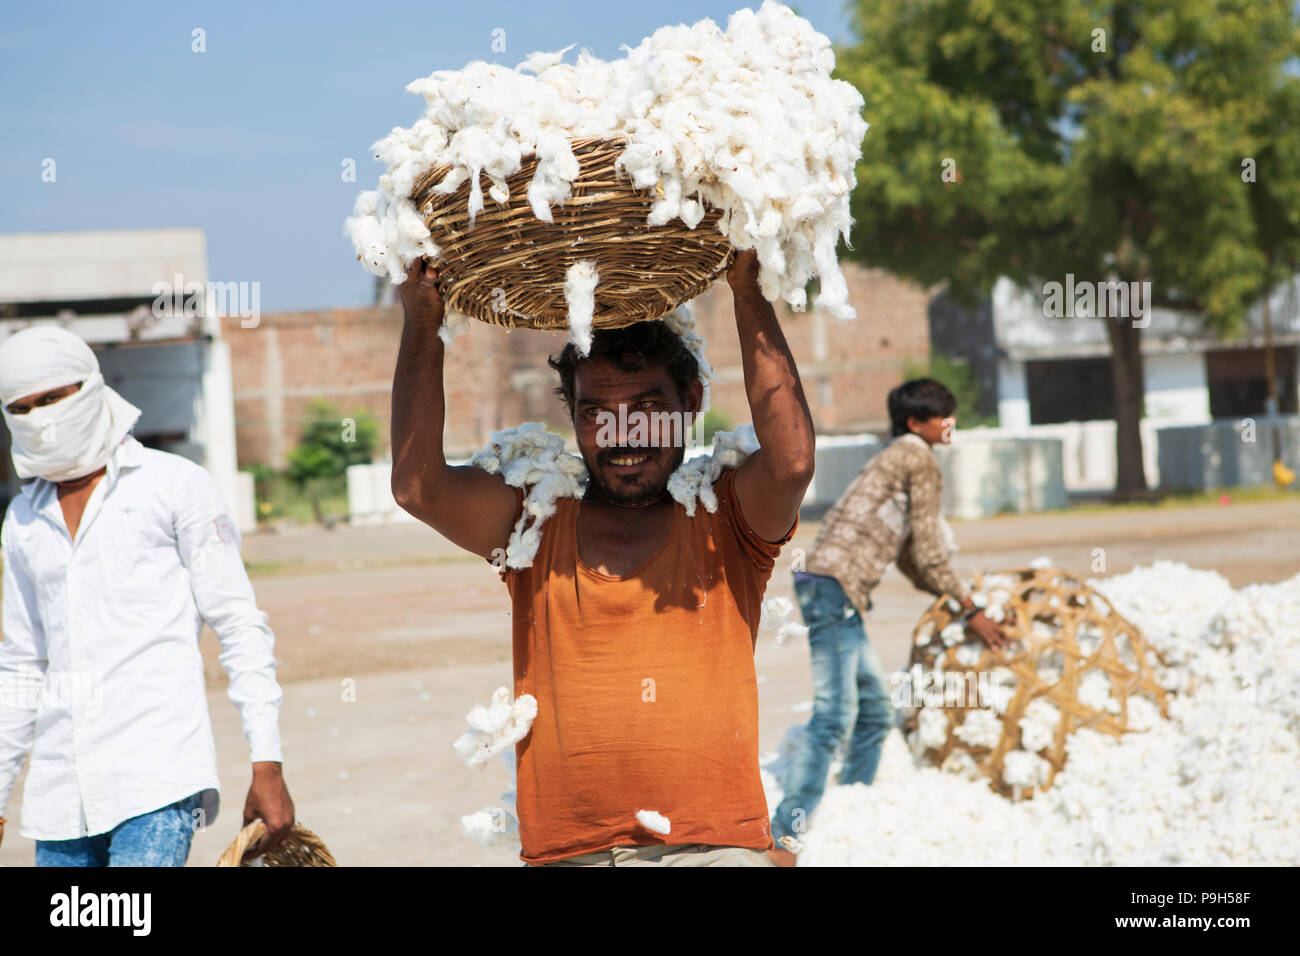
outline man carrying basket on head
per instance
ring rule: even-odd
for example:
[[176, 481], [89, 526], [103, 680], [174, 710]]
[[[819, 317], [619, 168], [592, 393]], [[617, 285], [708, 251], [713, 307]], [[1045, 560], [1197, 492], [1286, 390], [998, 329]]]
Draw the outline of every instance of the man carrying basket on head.
[[[596, 331], [585, 358], [570, 344], [552, 361], [590, 479], [582, 499], [561, 499], [541, 530], [541, 542], [531, 567], [501, 571], [512, 600], [514, 691], [537, 699], [537, 718], [517, 749], [517, 802], [523, 862], [534, 865], [770, 865], [771, 832], [758, 763], [758, 700], [753, 655], [762, 597], [779, 551], [796, 530], [798, 509], [813, 472], [815, 435], [793, 358], [757, 281], [758, 257], [753, 251], [738, 253], [729, 269], [749, 403], [761, 448], [713, 483], [718, 509], [688, 515], [666, 490], [685, 453], [667, 440], [628, 443], [638, 415], [697, 413], [703, 399], [696, 358], [662, 320]], [[400, 506], [463, 548], [490, 560], [501, 554], [523, 509], [523, 493], [478, 467], [449, 467], [443, 455], [443, 303], [434, 269], [418, 261], [398, 289], [406, 316], [392, 394], [393, 492]], [[669, 836], [650, 830], [637, 819], [643, 809], [668, 818]], [[620, 422], [616, 441], [602, 441], [609, 415]]]

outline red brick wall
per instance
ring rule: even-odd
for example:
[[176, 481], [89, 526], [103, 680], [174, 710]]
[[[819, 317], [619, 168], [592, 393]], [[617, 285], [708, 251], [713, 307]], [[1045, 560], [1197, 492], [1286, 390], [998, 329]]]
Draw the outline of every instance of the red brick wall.
[[[388, 452], [392, 378], [401, 332], [400, 306], [266, 314], [255, 328], [244, 329], [237, 318], [223, 320], [223, 333], [231, 347], [239, 466], [263, 463], [283, 468], [285, 455], [297, 444], [307, 403], [316, 396], [333, 402], [344, 416], [366, 408], [376, 416], [381, 425], [381, 457]], [[831, 433], [887, 429], [884, 401], [889, 388], [901, 381], [904, 358], [926, 356], [929, 346], [926, 291], [880, 272], [846, 264], [845, 271], [858, 320], [844, 323], [823, 314], [792, 313], [781, 303], [777, 312], [797, 362], [819, 432]], [[558, 431], [570, 431], [561, 404], [552, 392], [557, 379], [544, 360], [563, 346], [564, 334], [505, 330], [477, 323], [449, 348], [446, 366], [447, 419], [444, 439], [449, 456], [466, 455], [482, 446], [492, 430], [539, 419]], [[713, 404], [738, 425], [749, 420], [729, 289], [721, 282], [693, 304], [709, 359], [721, 381], [713, 387]]]

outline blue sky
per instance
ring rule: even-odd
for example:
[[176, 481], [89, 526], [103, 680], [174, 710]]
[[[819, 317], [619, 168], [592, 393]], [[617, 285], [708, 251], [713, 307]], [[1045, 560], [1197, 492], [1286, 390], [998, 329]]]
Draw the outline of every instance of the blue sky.
[[[515, 65], [532, 51], [559, 49], [573, 42], [608, 60], [660, 26], [711, 17], [723, 27], [730, 12], [755, 2], [584, 2], [532, 4], [498, 2], [401, 4], [402, 13], [376, 3], [159, 3], [122, 1], [115, 3], [5, 4], [0, 24], [0, 232], [199, 226], [206, 230], [211, 278], [224, 281], [260, 281], [264, 311], [362, 305], [372, 294], [371, 278], [356, 261], [341, 229], [358, 190], [373, 187], [381, 170], [367, 148], [396, 125], [408, 126], [419, 117], [423, 100], [403, 91], [409, 80], [480, 58]], [[848, 40], [848, 15], [841, 0], [807, 0], [791, 5], [836, 43]], [[357, 162], [357, 183], [341, 182], [341, 162], [348, 156]], [[42, 160], [56, 160], [56, 182], [41, 182]], [[505, 29], [506, 53], [492, 53], [492, 30]], [[206, 53], [191, 52], [193, 29], [206, 31]]]

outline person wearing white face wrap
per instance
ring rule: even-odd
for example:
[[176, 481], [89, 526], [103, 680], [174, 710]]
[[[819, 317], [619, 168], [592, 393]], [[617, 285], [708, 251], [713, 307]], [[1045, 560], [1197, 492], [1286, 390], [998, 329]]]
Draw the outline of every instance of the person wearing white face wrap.
[[0, 535], [3, 558], [3, 640], [0, 644], [0, 812], [29, 753], [33, 756], [24, 792], [21, 833], [36, 841], [36, 864], [57, 866], [184, 865], [195, 830], [216, 820], [219, 786], [198, 641], [205, 622], [216, 631], [254, 766], [244, 810], [244, 823], [262, 818], [268, 830], [254, 849], [259, 854], [280, 845], [293, 826], [294, 808], [283, 778], [272, 632], [256, 602], [239, 553], [240, 537], [210, 474], [181, 456], [146, 448], [129, 433], [142, 412], [105, 384], [93, 351], [74, 334], [56, 326], [34, 326], [0, 341], [0, 408], [10, 433], [15, 472], [28, 481], [7, 509]]
[[[14, 468], [19, 478], [41, 477], [56, 482], [78, 479], [102, 468], [142, 412], [105, 384], [93, 352], [81, 339], [59, 327], [39, 326], [19, 331], [8, 340], [0, 354], [0, 395], [5, 423], [12, 435]], [[7, 407], [21, 398], [79, 383], [78, 391], [56, 402], [29, 409], [25, 414], [12, 414]]]

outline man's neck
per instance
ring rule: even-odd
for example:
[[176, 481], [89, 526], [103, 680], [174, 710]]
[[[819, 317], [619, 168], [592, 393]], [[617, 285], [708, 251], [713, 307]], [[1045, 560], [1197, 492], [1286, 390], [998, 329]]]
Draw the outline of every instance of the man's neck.
[[106, 465], [93, 472], [75, 479], [54, 482], [58, 488], [61, 496], [68, 493], [74, 493], [87, 487], [95, 482], [97, 478], [105, 474], [107, 469]]

